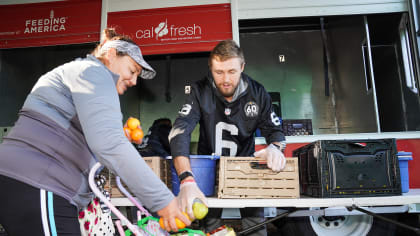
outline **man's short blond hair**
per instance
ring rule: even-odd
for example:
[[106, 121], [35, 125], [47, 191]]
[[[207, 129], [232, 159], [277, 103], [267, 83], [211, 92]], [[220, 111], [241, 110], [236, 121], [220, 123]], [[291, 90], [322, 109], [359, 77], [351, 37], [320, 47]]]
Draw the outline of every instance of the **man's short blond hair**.
[[241, 48], [237, 45], [235, 41], [231, 40], [224, 40], [217, 44], [213, 50], [211, 52], [209, 57], [208, 64], [211, 69], [212, 65], [212, 60], [216, 58], [221, 61], [225, 61], [232, 58], [239, 58], [241, 61], [241, 65], [245, 64], [245, 60], [243, 52]]

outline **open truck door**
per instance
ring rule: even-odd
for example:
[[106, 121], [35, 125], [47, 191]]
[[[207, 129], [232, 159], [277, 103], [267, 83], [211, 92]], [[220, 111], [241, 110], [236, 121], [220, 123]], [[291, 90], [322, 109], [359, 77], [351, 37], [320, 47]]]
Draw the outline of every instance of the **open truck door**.
[[[413, 73], [411, 79], [411, 86], [415, 87], [417, 90], [420, 80], [419, 81], [420, 68], [419, 64], [420, 47], [419, 49], [420, 43], [420, 5], [419, 1], [415, 0], [408, 0], [408, 19], [400, 25], [400, 30], [404, 31], [406, 27], [408, 48], [411, 44], [411, 49], [409, 52], [411, 53], [410, 58], [412, 61], [413, 69]], [[407, 85], [410, 83], [407, 80]]]

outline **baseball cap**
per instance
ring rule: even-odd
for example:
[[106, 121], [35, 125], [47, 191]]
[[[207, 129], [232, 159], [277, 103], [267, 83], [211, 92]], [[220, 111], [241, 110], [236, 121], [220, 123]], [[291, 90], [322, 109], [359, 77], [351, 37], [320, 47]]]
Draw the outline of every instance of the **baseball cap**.
[[152, 79], [156, 76], [156, 71], [145, 61], [143, 57], [140, 49], [137, 45], [121, 40], [112, 40], [108, 41], [102, 46], [100, 50], [101, 52], [105, 52], [109, 50], [111, 48], [115, 48], [118, 52], [125, 53], [128, 55], [135, 61], [143, 68], [139, 76], [144, 79]]

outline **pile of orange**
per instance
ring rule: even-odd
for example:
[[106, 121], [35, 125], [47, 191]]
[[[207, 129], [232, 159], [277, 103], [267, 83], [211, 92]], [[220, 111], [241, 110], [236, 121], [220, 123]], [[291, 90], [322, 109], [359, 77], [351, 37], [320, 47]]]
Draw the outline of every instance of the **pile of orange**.
[[125, 135], [130, 138], [134, 141], [138, 141], [142, 139], [144, 135], [144, 134], [141, 128], [140, 127], [140, 122], [138, 119], [131, 117], [126, 121], [126, 125], [124, 128]]
[[[182, 229], [186, 227], [185, 223], [180, 220], [177, 218], [175, 218], [175, 222], [178, 229]], [[162, 228], [162, 229], [166, 229], [165, 228], [163, 221], [163, 218], [160, 218], [159, 221], [159, 223]], [[181, 213], [186, 216], [189, 220], [191, 220], [188, 215], [187, 213], [183, 212]]]

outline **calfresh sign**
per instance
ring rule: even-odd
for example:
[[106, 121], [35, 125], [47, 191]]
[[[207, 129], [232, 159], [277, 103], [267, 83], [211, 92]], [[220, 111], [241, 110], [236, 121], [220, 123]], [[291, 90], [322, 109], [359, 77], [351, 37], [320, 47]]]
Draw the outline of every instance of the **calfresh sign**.
[[188, 26], [177, 26], [172, 24], [168, 27], [168, 22], [166, 18], [165, 21], [160, 23], [157, 27], [152, 27], [148, 29], [141, 29], [137, 30], [136, 35], [136, 39], [143, 39], [156, 38], [156, 40], [166, 41], [171, 40], [176, 40], [181, 39], [179, 40], [190, 39], [200, 39], [202, 34], [202, 30], [201, 26], [195, 24]]
[[141, 48], [144, 54], [161, 54], [191, 52], [210, 51], [219, 41], [232, 38], [231, 13], [229, 4], [213, 4], [211, 5], [205, 5], [182, 7], [165, 8], [116, 12], [108, 13], [108, 26], [115, 27], [122, 32], [130, 36]]

